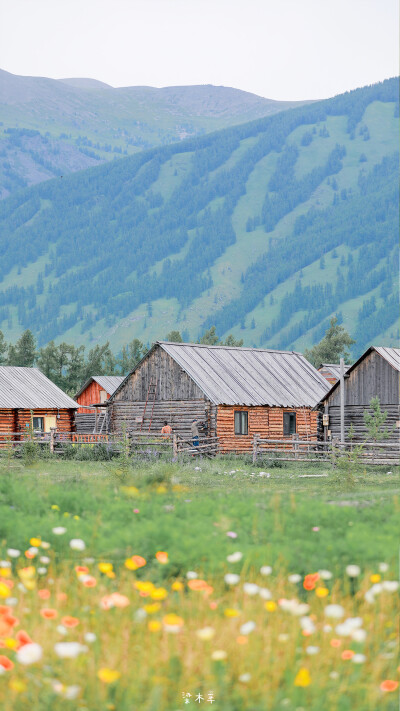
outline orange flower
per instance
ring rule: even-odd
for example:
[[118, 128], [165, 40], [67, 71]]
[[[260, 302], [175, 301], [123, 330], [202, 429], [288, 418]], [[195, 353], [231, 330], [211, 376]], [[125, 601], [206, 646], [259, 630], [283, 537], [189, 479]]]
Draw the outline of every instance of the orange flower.
[[391, 692], [395, 691], [398, 687], [398, 682], [394, 680], [385, 680], [381, 683], [380, 687], [381, 691], [387, 692]]
[[18, 648], [20, 648], [25, 645], [27, 644], [31, 644], [32, 640], [28, 634], [23, 630], [19, 630], [16, 634], [16, 639], [19, 644]]
[[217, 608], [218, 604], [217, 602], [213, 601], [212, 600], [209, 604], [210, 609], [215, 610]]
[[9, 607], [5, 605], [0, 605], [0, 615], [3, 615], [9, 612], [10, 612], [10, 607]]
[[0, 666], [5, 670], [10, 670], [14, 667], [14, 663], [7, 657], [3, 655], [0, 655]]
[[209, 587], [206, 581], [199, 579], [188, 580], [188, 587], [192, 590], [196, 591], [203, 590], [207, 589]]
[[239, 635], [236, 639], [236, 642], [241, 645], [244, 645], [248, 643], [248, 637], [243, 635]]
[[167, 564], [168, 562], [168, 553], [163, 551], [158, 551], [155, 556], [159, 563], [163, 564]]
[[333, 639], [330, 641], [330, 645], [335, 648], [337, 648], [341, 646], [341, 640], [337, 639]]
[[6, 613], [3, 617], [3, 621], [11, 627], [15, 626], [16, 625], [19, 623], [19, 619], [9, 613]]
[[87, 576], [83, 582], [83, 584], [85, 587], [92, 588], [96, 586], [97, 584], [97, 580], [92, 576]]
[[75, 566], [75, 570], [77, 574], [84, 574], [89, 572], [89, 570], [87, 566]]
[[64, 616], [61, 621], [63, 626], [70, 628], [76, 627], [80, 623], [79, 619], [72, 616]]
[[58, 615], [58, 614], [57, 610], [49, 608], [44, 608], [40, 610], [40, 615], [46, 619], [55, 619]]
[[38, 595], [40, 599], [45, 600], [49, 599], [51, 595], [51, 592], [47, 589], [41, 589], [39, 590], [38, 591]]
[[61, 602], [66, 601], [68, 596], [67, 595], [66, 593], [62, 592], [61, 592], [57, 594], [57, 600]]
[[135, 555], [131, 557], [131, 559], [138, 569], [145, 566], [147, 562], [144, 558], [138, 555]]
[[353, 650], [347, 649], [342, 652], [341, 657], [343, 660], [347, 660], [351, 659], [354, 655], [355, 654]]
[[315, 574], [310, 574], [306, 575], [304, 579], [303, 584], [304, 589], [305, 589], [309, 591], [314, 589], [317, 581], [318, 581], [320, 577], [318, 573], [313, 573]]
[[29, 559], [32, 559], [36, 557], [36, 552], [33, 552], [29, 550], [28, 550], [26, 551], [25, 552], [25, 557]]

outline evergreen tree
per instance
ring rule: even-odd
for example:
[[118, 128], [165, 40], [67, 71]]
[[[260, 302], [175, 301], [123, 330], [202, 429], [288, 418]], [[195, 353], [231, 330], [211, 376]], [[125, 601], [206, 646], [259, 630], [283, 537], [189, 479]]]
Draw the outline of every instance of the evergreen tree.
[[214, 345], [218, 344], [219, 340], [219, 339], [216, 333], [216, 327], [212, 326], [209, 330], [205, 331], [205, 332], [200, 340], [200, 344], [210, 345]]
[[306, 350], [304, 354], [307, 359], [316, 367], [323, 363], [338, 363], [341, 356], [347, 360], [350, 358], [350, 353], [346, 350], [355, 342], [344, 328], [338, 324], [338, 319], [334, 317], [330, 320], [330, 325], [321, 341], [310, 350]]
[[221, 345], [232, 347], [242, 347], [244, 343], [243, 339], [237, 340], [234, 338], [233, 334], [229, 334], [223, 343], [221, 341]]
[[182, 337], [179, 331], [177, 330], [172, 330], [172, 331], [168, 333], [165, 337], [165, 341], [166, 340], [170, 342], [182, 343], [183, 341]]
[[10, 345], [8, 351], [8, 363], [9, 365], [25, 367], [33, 367], [36, 359], [36, 340], [32, 332], [28, 329], [23, 332], [21, 336], [15, 345]]
[[0, 365], [6, 365], [7, 363], [7, 357], [8, 345], [5, 340], [3, 332], [0, 329]]

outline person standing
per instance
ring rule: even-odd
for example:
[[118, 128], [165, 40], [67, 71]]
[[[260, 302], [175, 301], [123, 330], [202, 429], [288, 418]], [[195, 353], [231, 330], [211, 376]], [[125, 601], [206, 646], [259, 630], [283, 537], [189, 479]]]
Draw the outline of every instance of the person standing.
[[198, 447], [199, 445], [199, 421], [195, 418], [192, 422], [191, 426], [192, 442], [194, 447]]
[[163, 438], [169, 438], [172, 433], [172, 428], [168, 423], [168, 421], [164, 421], [164, 424], [161, 430], [161, 434], [165, 437]]

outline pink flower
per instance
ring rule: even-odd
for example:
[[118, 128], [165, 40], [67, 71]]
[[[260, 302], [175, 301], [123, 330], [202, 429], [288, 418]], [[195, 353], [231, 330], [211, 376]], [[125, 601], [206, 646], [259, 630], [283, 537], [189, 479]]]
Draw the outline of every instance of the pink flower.
[[132, 511], [136, 514], [140, 513], [139, 512], [139, 509], [135, 509]]
[[237, 533], [236, 533], [232, 531], [228, 531], [226, 535], [231, 538], [233, 539], [237, 538]]
[[320, 528], [318, 526], [314, 526], [312, 529], [313, 532], [319, 532]]

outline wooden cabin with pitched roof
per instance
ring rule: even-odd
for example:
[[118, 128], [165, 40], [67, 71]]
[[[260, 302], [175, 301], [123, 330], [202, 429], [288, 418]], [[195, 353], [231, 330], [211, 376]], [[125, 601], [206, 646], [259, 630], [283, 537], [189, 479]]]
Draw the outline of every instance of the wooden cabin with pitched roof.
[[327, 381], [299, 352], [178, 343], [159, 341], [126, 377], [108, 401], [110, 432], [121, 433], [125, 427], [128, 432], [138, 431], [160, 433], [165, 420], [170, 424], [174, 432], [184, 437], [190, 437], [191, 420], [198, 419], [205, 423], [209, 436], [218, 436], [221, 452], [251, 452], [254, 433], [264, 438], [288, 438], [297, 433], [302, 438], [316, 439], [318, 414], [313, 408], [330, 387]]

